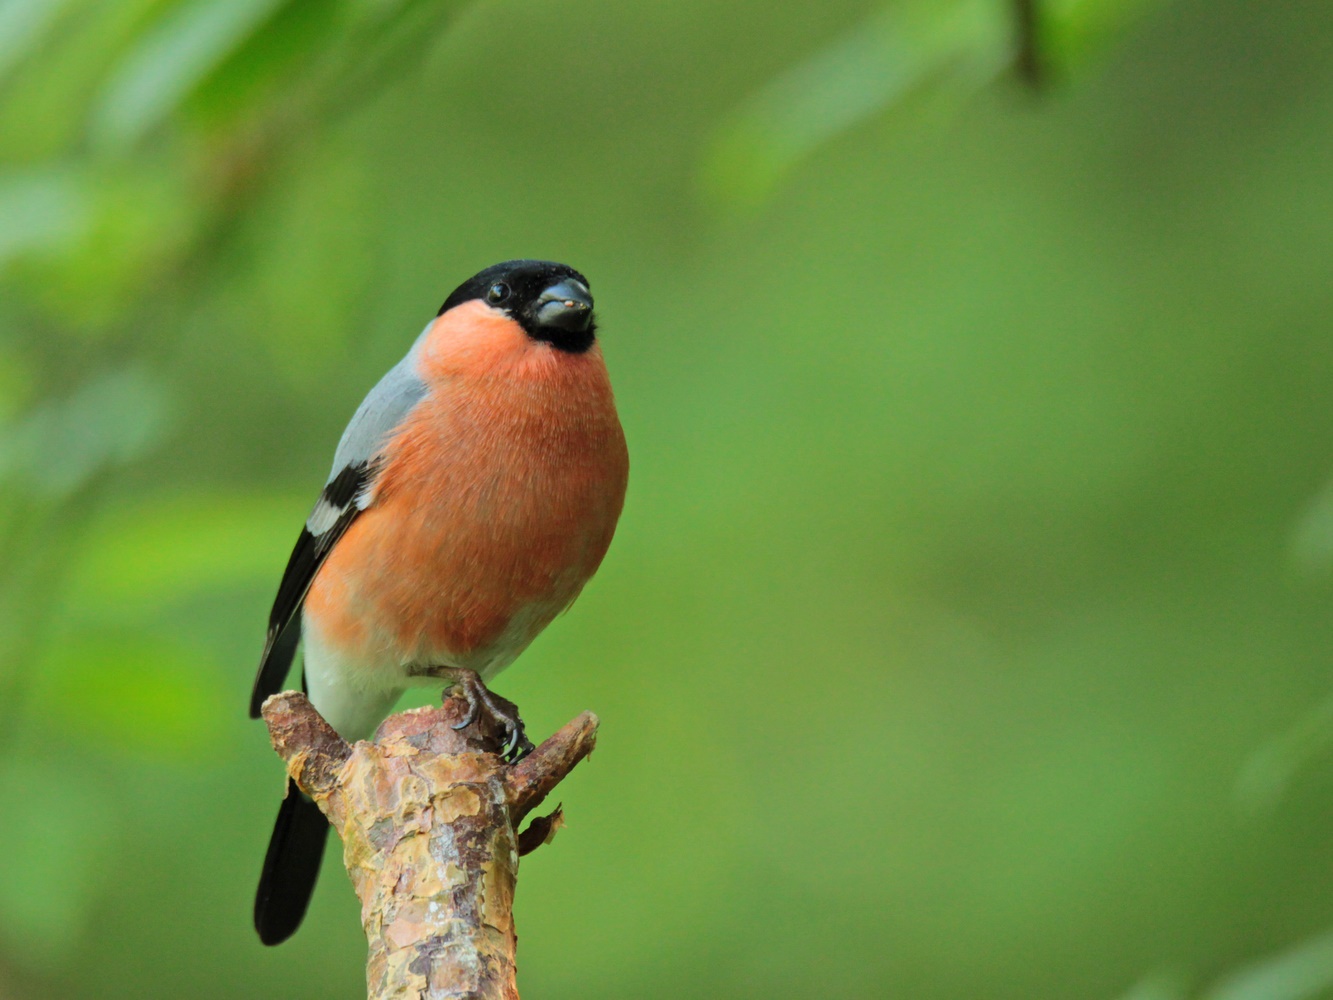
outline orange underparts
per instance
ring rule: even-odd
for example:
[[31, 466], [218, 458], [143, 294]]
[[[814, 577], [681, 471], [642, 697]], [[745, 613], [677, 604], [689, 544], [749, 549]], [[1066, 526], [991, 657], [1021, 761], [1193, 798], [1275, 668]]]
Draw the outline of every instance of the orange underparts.
[[522, 648], [577, 596], [606, 553], [623, 503], [628, 469], [627, 455], [600, 349], [572, 355], [531, 339], [514, 321], [475, 301], [440, 317], [423, 343], [418, 364], [431, 389], [389, 443], [371, 505], [350, 527], [319, 570], [304, 605], [325, 643], [367, 666], [377, 663], [449, 664], [483, 669], [487, 661]]

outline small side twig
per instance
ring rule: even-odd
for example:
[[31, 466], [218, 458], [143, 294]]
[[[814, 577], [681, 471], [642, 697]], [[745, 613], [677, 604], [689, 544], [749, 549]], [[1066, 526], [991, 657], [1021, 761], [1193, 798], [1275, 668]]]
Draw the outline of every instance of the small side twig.
[[500, 734], [481, 720], [459, 732], [451, 728], [467, 711], [460, 699], [395, 715], [382, 724], [373, 742], [345, 743], [300, 692], [285, 692], [268, 698], [262, 710], [274, 746], [294, 780], [319, 804], [343, 840], [345, 864], [362, 904], [362, 920], [368, 943], [367, 983], [369, 1000], [427, 997], [436, 1000], [517, 1000], [512, 904], [519, 856], [550, 840], [563, 821], [560, 807], [518, 835], [517, 826], [595, 746], [597, 716], [584, 712], [512, 768], [498, 756]]

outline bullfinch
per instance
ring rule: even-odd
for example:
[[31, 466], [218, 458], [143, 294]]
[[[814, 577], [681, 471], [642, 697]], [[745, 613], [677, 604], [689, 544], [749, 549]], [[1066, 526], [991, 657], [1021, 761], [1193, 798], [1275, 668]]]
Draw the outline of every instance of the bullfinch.
[[[484, 684], [515, 659], [556, 616], [569, 607], [604, 558], [623, 505], [629, 457], [596, 333], [589, 282], [570, 266], [520, 259], [485, 269], [455, 289], [409, 350], [363, 400], [337, 445], [332, 470], [291, 555], [274, 601], [249, 711], [257, 718], [264, 699], [282, 688], [299, 643], [303, 650], [304, 682], [313, 706], [348, 741], [369, 737], [408, 685], [434, 682], [461, 689], [469, 704], [469, 720], [484, 711], [499, 721], [508, 735], [507, 756], [520, 755], [531, 748], [513, 704], [491, 693]], [[329, 826], [318, 807], [289, 780], [265, 858], [254, 910], [255, 927], [265, 945], [282, 942], [300, 926], [315, 884]]]

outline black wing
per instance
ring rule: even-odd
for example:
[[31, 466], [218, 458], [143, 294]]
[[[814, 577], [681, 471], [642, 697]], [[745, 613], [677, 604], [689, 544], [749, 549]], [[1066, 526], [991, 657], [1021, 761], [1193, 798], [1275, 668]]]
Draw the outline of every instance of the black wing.
[[258, 719], [262, 704], [267, 697], [281, 690], [300, 639], [299, 611], [316, 573], [333, 547], [361, 511], [357, 501], [371, 480], [373, 469], [367, 462], [343, 468], [325, 487], [293, 550], [281, 582], [271, 611], [265, 644], [251, 697], [250, 716]]

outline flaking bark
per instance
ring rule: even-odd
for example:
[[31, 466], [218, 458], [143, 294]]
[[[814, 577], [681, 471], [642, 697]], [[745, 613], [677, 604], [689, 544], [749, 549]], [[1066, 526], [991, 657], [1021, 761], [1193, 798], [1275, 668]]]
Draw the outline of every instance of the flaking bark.
[[562, 822], [560, 808], [518, 835], [520, 821], [593, 749], [599, 720], [591, 713], [582, 713], [515, 766], [506, 766], [497, 754], [501, 734], [484, 717], [460, 732], [451, 727], [465, 716], [466, 704], [458, 699], [392, 716], [380, 727], [373, 742], [345, 743], [299, 691], [268, 697], [261, 710], [275, 748], [299, 786], [317, 802], [343, 840], [345, 864], [362, 905], [362, 921], [368, 942], [367, 983], [369, 1000], [517, 1000], [512, 904], [519, 856], [550, 840]]

